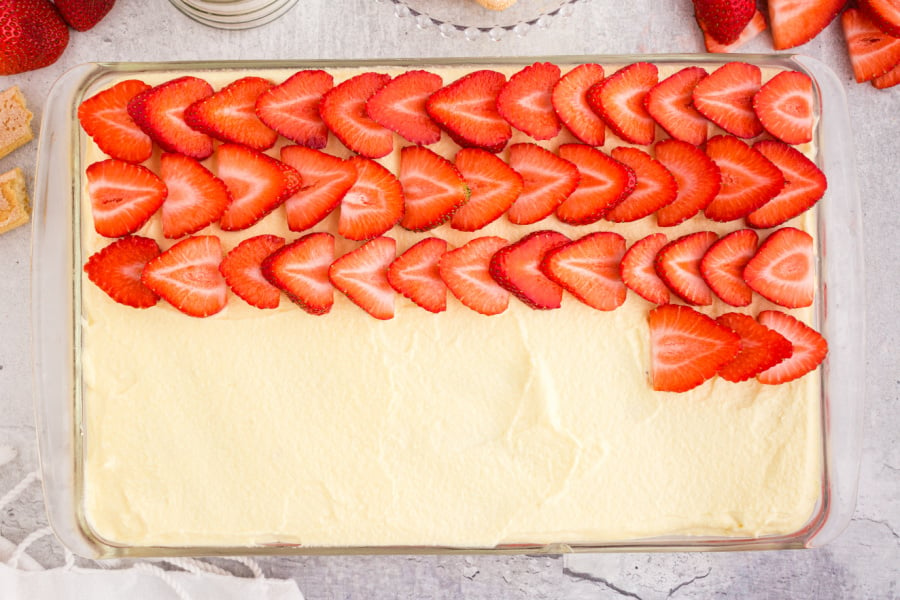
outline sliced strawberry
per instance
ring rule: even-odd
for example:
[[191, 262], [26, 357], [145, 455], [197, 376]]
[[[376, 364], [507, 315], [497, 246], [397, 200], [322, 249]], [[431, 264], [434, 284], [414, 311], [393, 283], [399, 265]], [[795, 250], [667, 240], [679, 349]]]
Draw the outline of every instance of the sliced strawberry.
[[371, 239], [381, 235], [389, 230], [402, 219], [404, 208], [404, 199], [402, 187], [398, 179], [392, 173], [376, 162], [362, 157], [353, 157], [347, 160], [354, 168], [357, 174], [356, 180], [342, 198], [338, 228], [339, 234], [346, 238], [359, 241]]
[[253, 225], [282, 203], [300, 187], [300, 175], [291, 168], [270, 156], [240, 145], [230, 143], [219, 146], [216, 155], [218, 176], [226, 185], [232, 200], [220, 219], [220, 227], [224, 230], [231, 231], [244, 229]]
[[675, 226], [692, 217], [707, 207], [720, 190], [721, 184], [721, 176], [718, 166], [701, 149], [688, 143], [673, 139], [659, 141], [655, 146], [656, 159], [674, 176], [677, 188], [677, 194], [675, 200], [669, 204], [660, 208], [656, 213], [658, 225], [664, 227]]
[[695, 15], [699, 25], [720, 43], [725, 44], [733, 43], [750, 21], [756, 9], [755, 0], [693, 0]]
[[658, 82], [658, 70], [655, 65], [645, 62], [639, 62], [628, 65], [589, 89], [587, 99], [591, 107], [621, 139], [634, 144], [645, 145], [652, 144], [655, 138], [655, 122], [646, 109], [644, 102], [646, 95]]
[[507, 240], [497, 237], [480, 237], [471, 240], [462, 247], [446, 252], [439, 261], [439, 271], [441, 278], [456, 298], [465, 306], [483, 315], [494, 315], [504, 312], [508, 306], [510, 293], [493, 279], [489, 271], [490, 262], [495, 253], [508, 244]]
[[335, 248], [334, 236], [326, 232], [318, 232], [308, 234], [277, 250], [271, 254], [262, 262], [261, 271], [266, 280], [286, 294], [290, 300], [312, 315], [323, 315], [331, 310], [334, 300], [333, 287], [329, 278], [329, 268], [334, 260]]
[[846, 4], [848, 0], [817, 0], [813, 2], [806, 0], [768, 0], [768, 12], [775, 50], [782, 50], [802, 45], [816, 37], [834, 18]]
[[213, 151], [213, 139], [207, 134], [195, 130], [185, 123], [185, 110], [196, 101], [211, 96], [214, 92], [209, 83], [202, 79], [191, 76], [185, 76], [161, 84], [137, 94], [128, 104], [127, 112], [142, 130], [165, 151], [183, 154], [199, 160], [209, 157]]
[[393, 149], [393, 132], [375, 122], [366, 112], [366, 104], [373, 95], [390, 81], [390, 75], [368, 72], [353, 77], [339, 84], [324, 94], [319, 107], [320, 115], [330, 131], [335, 134], [346, 147], [360, 155], [369, 158], [379, 158], [390, 154]]
[[408, 146], [401, 149], [400, 156], [399, 181], [402, 187], [404, 200], [404, 210], [400, 225], [408, 230], [423, 231], [434, 228], [448, 220], [469, 198], [469, 190], [461, 174], [451, 162], [430, 150], [420, 146]]
[[818, 332], [791, 316], [779, 311], [770, 310], [761, 312], [758, 316], [758, 321], [763, 325], [775, 331], [784, 337], [792, 344], [793, 352], [790, 357], [757, 375], [757, 380], [764, 384], [776, 385], [794, 380], [814, 370], [821, 364], [828, 352], [828, 346], [826, 341]]
[[396, 255], [396, 243], [394, 239], [386, 237], [378, 237], [367, 242], [358, 248], [342, 256], [333, 262], [328, 272], [331, 283], [352, 301], [375, 318], [385, 321], [394, 317], [394, 299], [395, 293], [387, 278], [387, 272]]
[[757, 66], [742, 62], [731, 62], [720, 67], [696, 85], [693, 92], [693, 102], [696, 109], [704, 116], [727, 132], [742, 138], [751, 138], [763, 133], [763, 127], [753, 109], [752, 100], [761, 87], [761, 69]]
[[300, 175], [302, 182], [301, 188], [284, 201], [288, 226], [291, 231], [303, 231], [317, 224], [340, 205], [342, 199], [357, 179], [357, 169], [350, 163], [334, 156], [304, 146], [285, 146], [281, 148], [281, 162], [294, 168]]
[[785, 185], [784, 177], [778, 167], [761, 154], [739, 139], [729, 136], [715, 136], [708, 141], [706, 150], [707, 154], [719, 168], [721, 176], [721, 186], [718, 194], [704, 210], [706, 216], [715, 221], [724, 222], [745, 217], [765, 204], [777, 195]]
[[800, 144], [812, 141], [814, 123], [813, 100], [813, 86], [810, 77], [797, 71], [784, 71], [777, 74], [762, 86], [753, 99], [753, 108], [766, 131], [787, 144]]
[[205, 317], [218, 313], [226, 306], [228, 285], [218, 268], [224, 257], [220, 240], [214, 236], [195, 236], [181, 240], [147, 264], [142, 273], [141, 282], [180, 311], [190, 316]]
[[603, 68], [599, 64], [591, 63], [585, 63], [575, 67], [561, 78], [553, 88], [551, 100], [554, 108], [559, 118], [576, 138], [586, 144], [594, 146], [602, 146], [605, 141], [605, 124], [603, 120], [591, 107], [587, 99], [587, 93], [590, 88], [604, 79], [605, 75]]
[[874, 87], [878, 89], [885, 89], [893, 87], [900, 84], [900, 62], [894, 68], [882, 75], [873, 78], [871, 82]]
[[437, 313], [446, 310], [447, 287], [441, 278], [438, 265], [447, 248], [447, 242], [438, 238], [430, 237], [422, 240], [411, 247], [392, 262], [387, 273], [388, 282], [399, 293], [430, 312]]
[[506, 82], [505, 76], [493, 70], [477, 70], [434, 92], [426, 102], [426, 109], [430, 117], [442, 127], [460, 146], [482, 148], [490, 152], [497, 153], [505, 147], [511, 136], [511, 127], [496, 110], [497, 97]]
[[214, 175], [195, 159], [179, 154], [163, 153], [160, 159], [160, 176], [167, 188], [168, 192], [161, 211], [164, 237], [176, 239], [199, 231], [212, 223], [219, 221], [231, 200], [228, 190], [224, 182]]
[[276, 251], [284, 246], [284, 238], [272, 235], [259, 235], [244, 240], [230, 251], [224, 258], [219, 266], [219, 270], [234, 293], [252, 306], [263, 309], [277, 308], [280, 300], [280, 290], [264, 277], [261, 267], [263, 261]]
[[552, 249], [545, 254], [541, 267], [544, 274], [586, 304], [596, 309], [606, 311], [613, 310], [623, 304], [626, 298], [626, 288], [621, 276], [620, 265], [626, 249], [626, 243], [622, 236], [613, 232], [594, 232], [565, 245]]
[[900, 63], [900, 38], [890, 36], [882, 31], [869, 20], [867, 16], [858, 10], [852, 8], [845, 11], [841, 18], [842, 26], [854, 75], [857, 82], [864, 82], [880, 76], [888, 72]]
[[86, 175], [88, 182], [87, 190], [90, 198], [95, 229], [98, 234], [107, 237], [119, 237], [135, 232], [143, 226], [162, 205], [167, 195], [166, 186], [162, 180], [148, 169], [142, 166], [114, 159], [109, 159], [88, 165]]
[[530, 307], [536, 309], [551, 309], [560, 308], [563, 292], [563, 288], [545, 275], [541, 268], [542, 261], [548, 252], [571, 242], [567, 237], [555, 231], [544, 230], [531, 233], [516, 242], [497, 251], [492, 258], [490, 264], [490, 273], [496, 282]]
[[634, 190], [637, 181], [634, 171], [630, 168], [593, 147], [581, 144], [564, 144], [558, 149], [559, 156], [575, 165], [579, 174], [579, 182], [575, 190], [556, 209], [556, 216], [564, 222], [577, 225], [588, 224], [598, 221], [613, 207], [622, 201]]
[[141, 283], [141, 274], [146, 264], [155, 258], [160, 254], [160, 249], [155, 240], [137, 236], [128, 236], [115, 241], [93, 254], [83, 267], [88, 278], [111, 298], [118, 303], [137, 308], [147, 308], [155, 305], [158, 300], [157, 294]]
[[779, 333], [761, 324], [748, 315], [733, 312], [720, 315], [715, 321], [740, 336], [741, 346], [739, 353], [719, 370], [718, 375], [727, 381], [740, 382], [755, 377], [760, 373], [778, 364], [793, 355], [793, 346], [789, 340]]
[[814, 245], [813, 238], [807, 233], [791, 227], [785, 227], [774, 232], [766, 239], [744, 269], [743, 276], [748, 285], [755, 291], [772, 302], [788, 308], [795, 308], [811, 306], [814, 300], [815, 282]]
[[137, 124], [128, 113], [127, 108], [132, 98], [152, 87], [139, 80], [125, 80], [85, 100], [79, 105], [77, 114], [81, 126], [103, 152], [111, 157], [128, 162], [139, 163], [148, 159], [152, 153], [152, 140]]
[[604, 219], [614, 222], [632, 222], [648, 216], [673, 202], [677, 196], [677, 184], [671, 173], [659, 162], [643, 151], [632, 147], [620, 146], [611, 151], [611, 157], [633, 170], [637, 181], [632, 192], [620, 202], [615, 205], [604, 215]]
[[521, 193], [507, 212], [508, 221], [517, 224], [529, 224], [537, 222], [552, 214], [560, 204], [568, 198], [577, 187], [580, 180], [578, 168], [574, 164], [535, 144], [521, 143], [510, 146], [508, 162], [510, 167], [522, 177], [523, 185]]
[[723, 327], [709, 317], [686, 306], [668, 304], [653, 309], [649, 315], [651, 366], [651, 384], [655, 391], [684, 392], [696, 387], [712, 377], [738, 354], [740, 347], [740, 337], [729, 329]]
[[658, 252], [669, 242], [664, 233], [654, 233], [647, 236], [637, 241], [628, 249], [623, 257], [621, 265], [621, 273], [623, 281], [627, 287], [648, 301], [655, 304], [667, 304], [670, 299], [669, 289], [658, 275], [654, 266]]
[[439, 75], [423, 70], [411, 70], [396, 77], [379, 90], [368, 100], [366, 110], [370, 118], [382, 126], [393, 131], [414, 144], [425, 145], [436, 143], [441, 137], [441, 129], [429, 116], [425, 108], [428, 97], [443, 86], [443, 80]]
[[654, 266], [659, 277], [671, 291], [690, 304], [706, 306], [712, 304], [713, 293], [702, 276], [700, 265], [702, 259], [712, 245], [719, 239], [715, 232], [701, 231], [683, 236], [669, 243], [658, 251]]
[[758, 35], [758, 34], [767, 29], [767, 24], [764, 15], [757, 9], [750, 21], [742, 31], [736, 40], [728, 44], [722, 44], [710, 35], [702, 23], [700, 25], [704, 32], [704, 41], [705, 47], [708, 53], [729, 53], [735, 51]]
[[894, 0], [858, 0], [858, 7], [880, 30], [889, 35], [900, 38], [900, 4]]
[[561, 71], [555, 64], [544, 62], [530, 65], [513, 74], [497, 96], [497, 111], [509, 124], [537, 140], [547, 140], [557, 136], [561, 128], [561, 123], [553, 107], [551, 96], [554, 87], [560, 79]]
[[729, 305], [736, 306], [748, 306], [752, 299], [752, 290], [743, 279], [743, 269], [756, 252], [758, 244], [758, 235], [753, 230], [742, 229], [727, 234], [713, 244], [702, 258], [700, 265], [700, 271], [704, 280], [717, 296]]
[[458, 152], [455, 158], [455, 164], [469, 189], [469, 199], [451, 217], [451, 226], [455, 229], [463, 231], [476, 231], [497, 219], [513, 205], [523, 188], [523, 177], [495, 155], [485, 150], [477, 148], [464, 148]]
[[328, 72], [312, 69], [299, 71], [280, 84], [275, 86], [259, 95], [256, 102], [256, 114], [266, 126], [299, 145], [315, 149], [322, 149], [327, 145], [328, 129], [319, 112], [319, 106], [323, 97], [333, 86], [333, 78]]
[[256, 115], [256, 103], [260, 95], [273, 87], [273, 83], [267, 79], [252, 76], [238, 79], [217, 92], [190, 105], [184, 112], [185, 122], [191, 127], [224, 142], [230, 142], [243, 145], [259, 151], [265, 150], [273, 146], [277, 140], [279, 134], [267, 126]]
[[759, 228], [769, 228], [777, 226], [806, 211], [822, 198], [827, 188], [827, 181], [825, 175], [811, 160], [794, 148], [773, 140], [759, 140], [753, 147], [781, 170], [785, 180], [785, 185], [777, 195], [761, 207], [747, 215], [748, 225]]
[[697, 145], [705, 143], [708, 133], [708, 120], [695, 109], [692, 102], [693, 90], [700, 81], [707, 77], [707, 72], [702, 67], [690, 66], [677, 72], [655, 85], [647, 94], [644, 101], [647, 112], [671, 137]]

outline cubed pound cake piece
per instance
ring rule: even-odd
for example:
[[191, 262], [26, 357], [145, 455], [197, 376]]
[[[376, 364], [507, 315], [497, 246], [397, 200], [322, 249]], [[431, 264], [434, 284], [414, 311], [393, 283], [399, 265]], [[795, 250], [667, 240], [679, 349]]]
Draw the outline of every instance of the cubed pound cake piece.
[[30, 204], [27, 192], [25, 178], [21, 168], [17, 168], [0, 175], [0, 234], [22, 225], [29, 222]]
[[17, 86], [13, 86], [0, 93], [0, 159], [33, 139], [33, 133], [31, 127], [32, 114], [27, 107], [25, 98]]

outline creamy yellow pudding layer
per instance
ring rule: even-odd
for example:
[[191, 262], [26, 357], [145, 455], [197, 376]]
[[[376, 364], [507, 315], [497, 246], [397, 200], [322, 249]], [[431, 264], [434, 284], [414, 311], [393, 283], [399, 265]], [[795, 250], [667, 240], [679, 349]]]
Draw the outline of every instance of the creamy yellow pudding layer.
[[[566, 294], [561, 310], [534, 311], [512, 297], [508, 312], [490, 318], [471, 311], [450, 296], [446, 313], [430, 314], [398, 294], [394, 319], [382, 322], [371, 317], [338, 293], [331, 314], [311, 317], [284, 297], [278, 310], [254, 309], [232, 294], [224, 312], [204, 320], [185, 316], [161, 301], [154, 309], [138, 310], [118, 305], [83, 277], [82, 366], [85, 434], [84, 513], [91, 530], [108, 543], [133, 546], [244, 546], [279, 543], [329, 547], [406, 545], [488, 547], [509, 543], [602, 543], [660, 536], [752, 537], [794, 533], [811, 521], [820, 500], [823, 472], [819, 370], [787, 385], [735, 384], [716, 378], [685, 394], [652, 392], [649, 381], [648, 303], [630, 291], [624, 305], [612, 312], [598, 312]], [[592, 226], [569, 227], [552, 218], [530, 227], [512, 226], [503, 218], [475, 234], [461, 233], [444, 226], [420, 235], [393, 228], [399, 253], [430, 234], [447, 240], [453, 248], [481, 235], [499, 235], [513, 241], [530, 231], [555, 228], [573, 239], [597, 230], [618, 231], [630, 243], [660, 229], [671, 239], [703, 228], [723, 234], [741, 227], [740, 223], [716, 224], [700, 216], [676, 228], [658, 229], [654, 216], [625, 226], [602, 221]], [[281, 208], [247, 231], [226, 233], [213, 226], [200, 233], [220, 235], [226, 251], [253, 234], [276, 233], [290, 241], [301, 235], [287, 230]], [[82, 204], [83, 259], [109, 242], [93, 233], [88, 200]], [[168, 245], [157, 216], [140, 232]], [[811, 212], [789, 223], [815, 234], [815, 216]], [[218, 88], [240, 74], [205, 76]], [[734, 309], [718, 302], [702, 311], [714, 316]], [[435, 149], [451, 159], [456, 147], [445, 139]], [[753, 314], [773, 306], [757, 298], [757, 304], [738, 311]], [[94, 145], [86, 143], [88, 163], [103, 157]], [[336, 232], [334, 215], [314, 229]], [[338, 239], [338, 255], [360, 245]], [[342, 155], [347, 151], [333, 138], [327, 151]], [[788, 311], [810, 323], [812, 310]], [[437, 69], [449, 83], [461, 72]], [[263, 73], [281, 82], [289, 71]], [[564, 133], [547, 147], [573, 140]], [[395, 155], [382, 162], [397, 171]], [[609, 147], [622, 144], [609, 133]], [[350, 73], [334, 70], [338, 82]]]

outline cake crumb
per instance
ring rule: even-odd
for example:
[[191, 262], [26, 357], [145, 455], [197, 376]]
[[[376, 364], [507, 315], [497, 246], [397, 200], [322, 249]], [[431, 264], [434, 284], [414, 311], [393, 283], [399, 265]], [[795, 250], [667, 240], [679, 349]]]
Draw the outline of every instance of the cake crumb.
[[13, 86], [0, 93], [0, 158], [8, 154], [32, 140], [33, 136], [31, 125], [33, 114], [28, 110], [25, 98], [17, 86]]
[[515, 4], [518, 0], [476, 0], [480, 5], [487, 9], [492, 10], [500, 11], [509, 8]]
[[0, 234], [4, 233], [21, 225], [28, 223], [30, 218], [30, 202], [27, 192], [24, 174], [21, 168], [15, 168], [0, 176]]

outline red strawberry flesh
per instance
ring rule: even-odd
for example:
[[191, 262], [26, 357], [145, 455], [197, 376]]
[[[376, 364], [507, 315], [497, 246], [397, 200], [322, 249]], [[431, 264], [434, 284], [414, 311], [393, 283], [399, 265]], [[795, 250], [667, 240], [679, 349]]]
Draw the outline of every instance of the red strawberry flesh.
[[326, 231], [308, 234], [273, 252], [261, 263], [261, 271], [266, 280], [286, 294], [290, 300], [312, 315], [323, 315], [330, 311], [334, 302], [333, 287], [329, 279], [329, 268], [334, 260], [335, 248], [335, 237]]
[[785, 337], [793, 345], [793, 352], [790, 357], [757, 375], [757, 380], [764, 384], [776, 385], [789, 382], [799, 378], [814, 370], [822, 363], [828, 352], [828, 346], [826, 340], [815, 330], [793, 317], [779, 311], [770, 310], [761, 312], [757, 318], [760, 323]]
[[361, 308], [377, 319], [385, 321], [394, 317], [394, 299], [395, 293], [387, 278], [387, 270], [396, 257], [396, 242], [392, 238], [378, 237], [335, 260], [329, 269], [329, 278], [334, 286]]
[[751, 138], [763, 133], [763, 128], [752, 106], [753, 98], [761, 86], [761, 70], [758, 66], [743, 62], [730, 62], [718, 68], [695, 86], [693, 93], [693, 104], [698, 111], [711, 121], [727, 132], [742, 138]]
[[476, 231], [497, 219], [510, 208], [520, 195], [523, 188], [523, 177], [495, 155], [485, 150], [477, 148], [464, 148], [457, 153], [455, 160], [456, 166], [469, 189], [469, 199], [453, 215], [450, 222], [453, 228], [462, 231]]
[[166, 238], [175, 239], [197, 232], [220, 219], [231, 200], [226, 184], [203, 166], [200, 162], [185, 155], [165, 153], [160, 158], [160, 176], [167, 188], [168, 192], [161, 211], [162, 216], [163, 234]]
[[504, 312], [508, 307], [510, 293], [496, 282], [490, 274], [489, 268], [492, 256], [508, 244], [507, 240], [497, 237], [489, 236], [475, 238], [459, 248], [446, 252], [441, 258], [438, 265], [441, 278], [456, 298], [465, 306], [481, 314], [490, 316]]
[[506, 82], [505, 76], [493, 70], [477, 70], [434, 92], [429, 98], [426, 104], [426, 109], [430, 117], [442, 127], [460, 146], [482, 148], [490, 152], [497, 153], [505, 147], [512, 134], [510, 126], [497, 111], [497, 97]]
[[113, 159], [109, 159], [89, 165], [86, 170], [88, 196], [90, 197], [95, 230], [101, 235], [107, 237], [120, 237], [138, 231], [162, 205], [167, 195], [167, 189], [162, 180], [150, 170], [142, 166]]
[[441, 278], [439, 268], [440, 261], [447, 249], [447, 242], [438, 238], [430, 237], [422, 240], [412, 246], [392, 262], [387, 272], [388, 281], [395, 290], [429, 312], [436, 313], [446, 310], [447, 287]]
[[335, 134], [347, 148], [366, 158], [379, 158], [390, 154], [393, 149], [393, 132], [373, 121], [366, 111], [366, 104], [373, 95], [390, 81], [390, 75], [368, 72], [353, 77], [339, 84], [324, 94], [319, 107], [321, 116], [330, 131]]
[[559, 118], [576, 138], [586, 144], [594, 146], [603, 146], [605, 139], [605, 122], [591, 107], [587, 99], [587, 93], [590, 88], [604, 79], [605, 75], [602, 66], [594, 63], [587, 63], [577, 66], [560, 78], [552, 91], [551, 100], [554, 108]]
[[756, 252], [758, 243], [758, 236], [753, 230], [742, 229], [727, 234], [713, 244], [702, 258], [700, 265], [700, 271], [704, 280], [716, 295], [729, 305], [736, 306], [748, 306], [752, 300], [752, 290], [743, 279], [743, 272], [746, 265]]
[[155, 305], [159, 298], [157, 294], [141, 283], [141, 275], [145, 265], [160, 254], [160, 249], [155, 240], [138, 236], [128, 236], [115, 241], [93, 254], [85, 264], [84, 270], [90, 280], [116, 302], [136, 308], [147, 308]]
[[669, 302], [670, 296], [669, 289], [656, 272], [655, 263], [658, 252], [669, 242], [664, 233], [656, 233], [648, 235], [637, 241], [628, 249], [623, 257], [621, 265], [621, 272], [623, 281], [627, 287], [649, 302], [656, 304], [665, 304]]
[[752, 378], [790, 357], [793, 353], [793, 346], [790, 341], [779, 333], [763, 325], [748, 315], [737, 313], [724, 313], [716, 319], [717, 323], [739, 335], [741, 339], [741, 348], [738, 354], [729, 362], [722, 366], [717, 374], [727, 381], [740, 382]]
[[814, 243], [812, 237], [807, 233], [791, 227], [785, 227], [774, 232], [767, 238], [747, 264], [743, 273], [744, 279], [751, 288], [772, 302], [788, 308], [797, 308], [811, 306], [814, 300], [815, 284]]
[[278, 134], [263, 123], [256, 114], [256, 103], [260, 95], [273, 87], [272, 82], [263, 78], [250, 76], [235, 80], [217, 92], [190, 105], [185, 111], [185, 122], [191, 127], [224, 142], [241, 144], [256, 150], [263, 151], [273, 146], [277, 140]]
[[529, 224], [537, 222], [551, 215], [576, 189], [580, 180], [578, 168], [574, 164], [535, 144], [521, 143], [510, 146], [508, 162], [510, 167], [520, 175], [523, 183], [521, 193], [507, 212], [508, 221], [517, 224]]
[[645, 62], [637, 62], [624, 67], [590, 89], [587, 96], [588, 102], [594, 111], [599, 114], [616, 135], [625, 141], [633, 144], [646, 145], [654, 143], [656, 123], [645, 108], [644, 101], [647, 94], [658, 82], [658, 70], [655, 65]]
[[584, 303], [598, 310], [609, 311], [619, 307], [625, 302], [627, 290], [621, 276], [620, 265], [626, 249], [626, 243], [622, 236], [613, 232], [594, 232], [565, 245], [552, 249], [545, 254], [540, 267], [545, 275], [571, 293]]
[[414, 231], [424, 231], [436, 227], [449, 219], [468, 199], [469, 192], [465, 182], [456, 167], [445, 158], [424, 147], [416, 146], [407, 146], [400, 151], [400, 166], [398, 178], [403, 189], [404, 211], [400, 223], [402, 227]]
[[234, 293], [252, 306], [263, 309], [278, 308], [281, 292], [264, 277], [261, 266], [264, 260], [284, 245], [285, 239], [278, 236], [264, 234], [245, 239], [226, 255], [219, 266], [219, 270]]
[[562, 124], [554, 110], [551, 97], [554, 86], [560, 79], [560, 68], [554, 64], [545, 62], [527, 66], [511, 76], [509, 80], [500, 91], [497, 98], [497, 110], [509, 124], [537, 140], [548, 140], [558, 135]]
[[490, 273], [494, 280], [531, 308], [544, 310], [559, 308], [562, 300], [563, 288], [544, 274], [540, 267], [546, 254], [553, 249], [567, 244], [570, 240], [559, 232], [542, 230], [527, 235], [518, 241], [498, 251], [492, 258], [490, 264]]
[[429, 116], [426, 110], [426, 103], [431, 94], [443, 87], [443, 80], [439, 75], [423, 70], [410, 70], [396, 77], [379, 90], [368, 100], [366, 108], [368, 116], [377, 123], [415, 144], [426, 145], [435, 143], [441, 139], [441, 129]]
[[338, 230], [343, 237], [358, 241], [372, 239], [385, 233], [402, 219], [404, 208], [404, 198], [401, 184], [393, 174], [378, 163], [362, 157], [353, 157], [347, 160], [354, 168], [357, 174], [356, 180], [342, 198], [341, 203]]
[[677, 189], [676, 197], [671, 203], [658, 209], [656, 213], [657, 224], [662, 227], [675, 226], [694, 216], [707, 207], [720, 191], [721, 177], [718, 166], [699, 147], [674, 139], [667, 139], [659, 142], [654, 146], [656, 158], [674, 177]]
[[333, 86], [333, 77], [325, 71], [315, 69], [299, 71], [280, 84], [262, 93], [257, 99], [255, 108], [257, 116], [264, 124], [286, 138], [302, 146], [315, 149], [322, 149], [327, 145], [328, 129], [319, 112], [319, 106], [323, 97]]
[[127, 108], [129, 114], [142, 130], [146, 132], [164, 151], [183, 154], [199, 160], [207, 159], [213, 152], [213, 139], [209, 135], [195, 130], [185, 122], [185, 110], [194, 103], [214, 94], [213, 88], [205, 80], [191, 76], [184, 76], [158, 85], [139, 94], [130, 101]]
[[719, 239], [715, 233], [708, 231], [701, 231], [683, 236], [669, 243], [658, 251], [655, 263], [656, 272], [670, 290], [687, 302], [694, 305], [710, 305], [713, 300], [713, 293], [702, 277], [700, 262], [709, 249]]
[[152, 153], [152, 140], [134, 121], [127, 111], [128, 104], [134, 97], [151, 87], [141, 81], [133, 79], [122, 81], [111, 87], [98, 93], [82, 102], [78, 108], [78, 119], [83, 128], [102, 151], [111, 157], [128, 162], [139, 163], [149, 159]]
[[218, 267], [224, 258], [220, 241], [216, 236], [196, 236], [181, 240], [147, 264], [143, 271], [141, 282], [178, 310], [190, 316], [199, 317], [207, 317], [218, 313], [226, 306], [228, 286]]
[[283, 146], [281, 150], [281, 161], [292, 167], [299, 173], [302, 183], [299, 189], [284, 201], [288, 228], [293, 231], [303, 231], [317, 224], [338, 207], [346, 193], [356, 181], [357, 172], [353, 164], [331, 155], [317, 150], [301, 146]]

